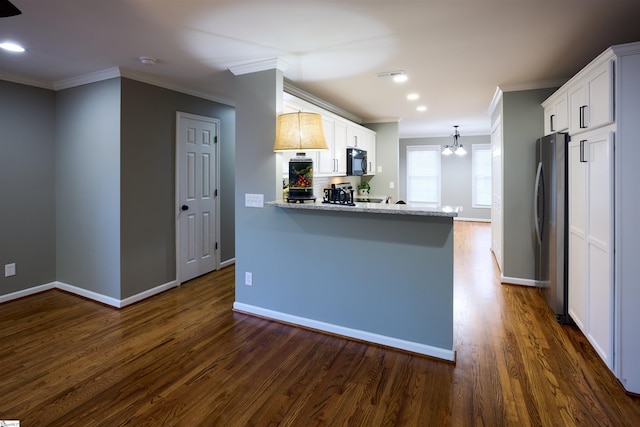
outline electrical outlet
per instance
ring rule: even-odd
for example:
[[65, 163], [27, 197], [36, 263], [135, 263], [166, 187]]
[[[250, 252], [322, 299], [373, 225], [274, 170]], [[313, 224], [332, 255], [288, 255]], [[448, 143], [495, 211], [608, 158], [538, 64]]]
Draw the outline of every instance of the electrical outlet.
[[16, 274], [16, 265], [15, 263], [5, 264], [5, 277], [15, 276]]
[[262, 208], [264, 207], [264, 195], [262, 194], [245, 194], [245, 207], [249, 207]]
[[382, 166], [380, 165], [377, 166], [377, 171], [378, 173], [382, 173]]
[[250, 286], [252, 286], [252, 273], [250, 272], [245, 272], [245, 285]]
[[392, 189], [395, 187], [395, 183], [392, 181], [390, 182], [389, 183], [389, 188]]

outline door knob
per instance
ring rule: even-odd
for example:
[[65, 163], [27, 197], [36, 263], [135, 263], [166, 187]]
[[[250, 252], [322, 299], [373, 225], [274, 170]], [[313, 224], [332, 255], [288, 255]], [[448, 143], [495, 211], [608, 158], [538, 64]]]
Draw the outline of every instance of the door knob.
[[181, 209], [182, 211], [186, 211], [190, 208], [186, 205], [182, 205]]

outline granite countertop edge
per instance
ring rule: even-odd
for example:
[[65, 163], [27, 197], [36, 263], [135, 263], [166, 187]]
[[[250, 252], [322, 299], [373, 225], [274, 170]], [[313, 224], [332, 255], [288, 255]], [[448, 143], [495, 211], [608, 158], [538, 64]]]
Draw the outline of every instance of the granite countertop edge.
[[457, 217], [458, 215], [456, 207], [451, 211], [443, 211], [442, 209], [430, 208], [405, 204], [363, 203], [358, 202], [353, 206], [319, 202], [309, 203], [289, 203], [285, 201], [271, 201], [264, 203], [268, 206], [273, 206], [281, 208], [304, 210], [333, 211], [360, 213], [389, 214], [394, 215], [409, 215], [420, 216], [443, 217]]

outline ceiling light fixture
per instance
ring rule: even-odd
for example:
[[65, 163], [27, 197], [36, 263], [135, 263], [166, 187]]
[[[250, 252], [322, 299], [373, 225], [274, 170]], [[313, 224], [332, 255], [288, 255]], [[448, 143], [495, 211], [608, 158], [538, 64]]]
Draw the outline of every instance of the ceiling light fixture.
[[419, 112], [423, 112], [427, 110], [427, 107], [423, 105], [419, 105], [421, 106], [416, 107], [416, 110]]
[[376, 76], [381, 78], [388, 77], [392, 77], [394, 82], [401, 83], [399, 82], [404, 82], [408, 80], [408, 76], [406, 75], [405, 71], [401, 70], [396, 71], [384, 72], [376, 74], [378, 75]]
[[419, 94], [415, 93], [410, 93], [407, 97], [408, 100], [415, 100], [419, 99]]
[[142, 64], [149, 65], [154, 65], [157, 63], [157, 59], [152, 57], [142, 56], [138, 58]]
[[20, 52], [25, 52], [25, 48], [15, 43], [9, 42], [2, 42], [4, 43], [0, 43], [0, 48], [1, 48], [8, 51], [22, 53]]
[[464, 146], [459, 142], [460, 137], [460, 133], [458, 131], [458, 125], [454, 125], [455, 131], [453, 135], [454, 143], [451, 145], [445, 145], [445, 146], [442, 152], [443, 155], [447, 156], [453, 153], [459, 156], [462, 156], [466, 154], [466, 150], [462, 147]]

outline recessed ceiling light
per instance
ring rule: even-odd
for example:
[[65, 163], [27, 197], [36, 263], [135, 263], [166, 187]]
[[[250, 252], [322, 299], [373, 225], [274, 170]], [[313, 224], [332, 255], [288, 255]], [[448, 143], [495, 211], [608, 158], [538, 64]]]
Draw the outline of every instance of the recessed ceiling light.
[[142, 64], [149, 65], [154, 65], [157, 63], [157, 59], [153, 57], [143, 56], [139, 57], [139, 59]]
[[404, 82], [408, 80], [408, 78], [406, 74], [402, 73], [403, 74], [398, 74], [393, 76], [393, 81], [397, 83], [399, 83]]
[[419, 94], [415, 93], [410, 93], [412, 94], [407, 95], [407, 99], [410, 100], [415, 100], [419, 99]]
[[402, 82], [407, 81], [408, 78], [406, 74], [403, 70], [398, 70], [396, 71], [385, 72], [379, 73], [378, 72], [377, 77], [392, 77], [395, 83], [396, 82]]
[[15, 43], [9, 42], [2, 42], [4, 43], [0, 43], [0, 48], [1, 48], [8, 51], [15, 52], [24, 52], [25, 48]]
[[423, 105], [416, 107], [416, 111], [423, 112], [427, 110], [427, 107]]

